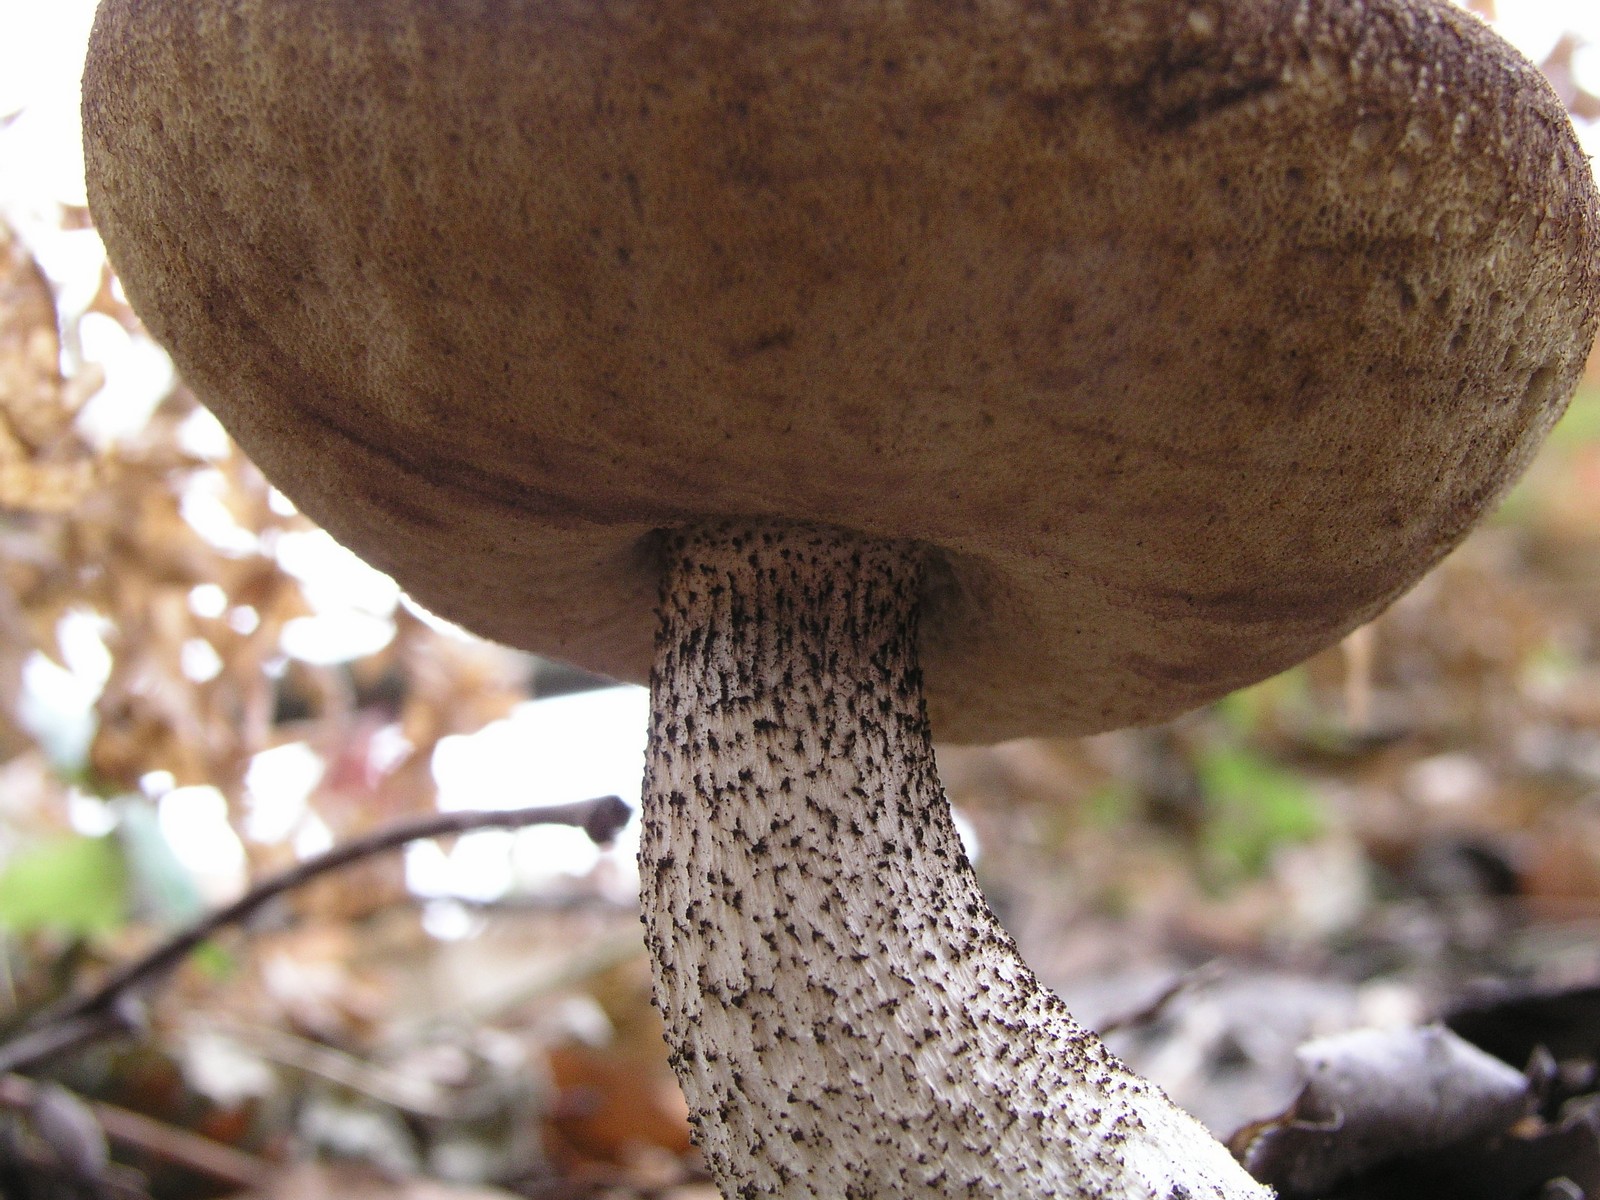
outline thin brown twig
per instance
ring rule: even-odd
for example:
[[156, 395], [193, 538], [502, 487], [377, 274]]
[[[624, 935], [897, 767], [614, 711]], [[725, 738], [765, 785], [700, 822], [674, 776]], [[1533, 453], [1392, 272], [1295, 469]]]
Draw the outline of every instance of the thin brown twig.
[[1169, 1007], [1180, 997], [1216, 980], [1220, 973], [1216, 962], [1206, 962], [1180, 975], [1171, 981], [1150, 1000], [1136, 1009], [1097, 1023], [1098, 1031], [1102, 1037], [1138, 1029], [1149, 1025], [1161, 1018]]
[[268, 1025], [253, 1025], [240, 1021], [210, 1018], [201, 1027], [245, 1049], [258, 1060], [328, 1081], [343, 1089], [375, 1100], [384, 1106], [407, 1114], [436, 1120], [459, 1119], [466, 1115], [465, 1089], [439, 1085], [425, 1076], [398, 1072], [338, 1048]]
[[18, 1035], [0, 1046], [0, 1075], [22, 1070], [100, 1039], [136, 1029], [140, 1022], [139, 997], [166, 979], [192, 952], [227, 927], [245, 922], [274, 900], [322, 875], [416, 840], [491, 828], [518, 828], [536, 824], [557, 824], [582, 828], [598, 845], [610, 841], [628, 821], [632, 809], [617, 796], [608, 796], [578, 803], [507, 810], [476, 810], [437, 814], [397, 824], [351, 840], [255, 884], [237, 900], [191, 924], [144, 954], [112, 972], [99, 987], [81, 997], [71, 998], [36, 1018]]
[[[106, 1136], [114, 1141], [143, 1151], [165, 1162], [175, 1164], [236, 1188], [252, 1188], [262, 1185], [274, 1169], [267, 1161], [227, 1145], [124, 1108], [98, 1101], [85, 1100]], [[0, 1106], [25, 1111], [33, 1107], [39, 1089], [34, 1081], [18, 1075], [0, 1076]]]

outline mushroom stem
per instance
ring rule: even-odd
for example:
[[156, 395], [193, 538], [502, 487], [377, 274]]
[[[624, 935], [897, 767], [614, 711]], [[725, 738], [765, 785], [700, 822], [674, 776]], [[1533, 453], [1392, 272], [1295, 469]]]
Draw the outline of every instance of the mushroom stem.
[[709, 1167], [725, 1197], [962, 1197], [1235, 1200], [1270, 1197], [1200, 1125], [1117, 1060], [1033, 975], [983, 899], [935, 773], [916, 650], [921, 557], [917, 547], [811, 527], [728, 523], [669, 535], [662, 588], [641, 853], [644, 917], [671, 1054]]

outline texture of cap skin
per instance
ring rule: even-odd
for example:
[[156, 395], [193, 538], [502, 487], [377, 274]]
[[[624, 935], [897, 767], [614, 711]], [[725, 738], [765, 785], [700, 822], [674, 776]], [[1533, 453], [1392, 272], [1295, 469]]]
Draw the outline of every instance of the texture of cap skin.
[[957, 740], [1097, 730], [1163, 719], [1289, 666], [1378, 612], [1461, 538], [1518, 474], [1569, 398], [1594, 335], [1600, 258], [1596, 189], [1560, 104], [1531, 65], [1445, 0], [993, 0], [967, 5], [902, 0], [105, 0], [84, 79], [91, 206], [134, 306], [241, 445], [306, 512], [440, 613], [490, 637], [636, 681], [648, 670], [658, 580], [652, 531], [725, 516], [825, 523], [931, 548], [922, 655], [936, 735]]

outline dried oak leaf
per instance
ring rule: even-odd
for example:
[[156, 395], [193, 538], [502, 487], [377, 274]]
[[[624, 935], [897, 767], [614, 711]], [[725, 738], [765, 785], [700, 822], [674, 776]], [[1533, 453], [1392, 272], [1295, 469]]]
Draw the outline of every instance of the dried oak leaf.
[[60, 342], [53, 291], [38, 265], [9, 228], [0, 223], [0, 509], [38, 513], [68, 513], [95, 484], [96, 459], [71, 426], [78, 407], [100, 384], [97, 371], [69, 384], [60, 373]]
[[4, 441], [30, 449], [59, 431], [62, 380], [59, 369], [60, 347], [53, 293], [40, 268], [11, 230], [0, 223], [0, 408], [4, 414]]
[[1528, 1077], [1439, 1026], [1411, 1030], [1359, 1031], [1309, 1043], [1298, 1052], [1307, 1083], [1288, 1111], [1236, 1134], [1234, 1148], [1253, 1175], [1277, 1188], [1283, 1200], [1323, 1200], [1328, 1196], [1371, 1197], [1390, 1195], [1394, 1179], [1405, 1178], [1411, 1188], [1419, 1188], [1418, 1175], [1437, 1182], [1411, 1195], [1493, 1196], [1497, 1200], [1519, 1195], [1517, 1190], [1482, 1193], [1446, 1187], [1438, 1177], [1447, 1170], [1453, 1176], [1471, 1155], [1484, 1159], [1469, 1175], [1485, 1178], [1514, 1165], [1519, 1176], [1532, 1169], [1531, 1187], [1570, 1173], [1572, 1150], [1566, 1130], [1554, 1131], [1559, 1144], [1545, 1170], [1523, 1133], [1545, 1136], [1551, 1131], [1529, 1129], [1525, 1121], [1535, 1102]]
[[326, 1164], [304, 1163], [287, 1168], [265, 1188], [237, 1200], [328, 1200], [331, 1196], [344, 1200], [516, 1200], [514, 1194], [493, 1188], [455, 1185], [424, 1179], [394, 1179], [373, 1169], [354, 1164]]

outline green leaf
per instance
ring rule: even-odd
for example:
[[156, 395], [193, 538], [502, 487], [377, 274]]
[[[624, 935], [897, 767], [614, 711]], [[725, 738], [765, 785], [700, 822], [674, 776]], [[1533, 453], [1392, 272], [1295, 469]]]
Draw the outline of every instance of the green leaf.
[[83, 936], [107, 933], [121, 926], [126, 920], [128, 873], [121, 851], [113, 838], [73, 836], [52, 839], [27, 847], [14, 856], [0, 877], [0, 927], [17, 934], [50, 931]]
[[216, 981], [229, 979], [237, 973], [240, 964], [238, 957], [214, 942], [206, 942], [197, 947], [191, 952], [190, 959], [206, 978]]
[[1309, 840], [1322, 830], [1322, 821], [1315, 793], [1302, 777], [1247, 748], [1236, 746], [1213, 749], [1202, 756], [1196, 766], [1205, 801], [1203, 841], [1208, 860], [1226, 877], [1257, 875], [1267, 864], [1274, 849], [1285, 843]]

